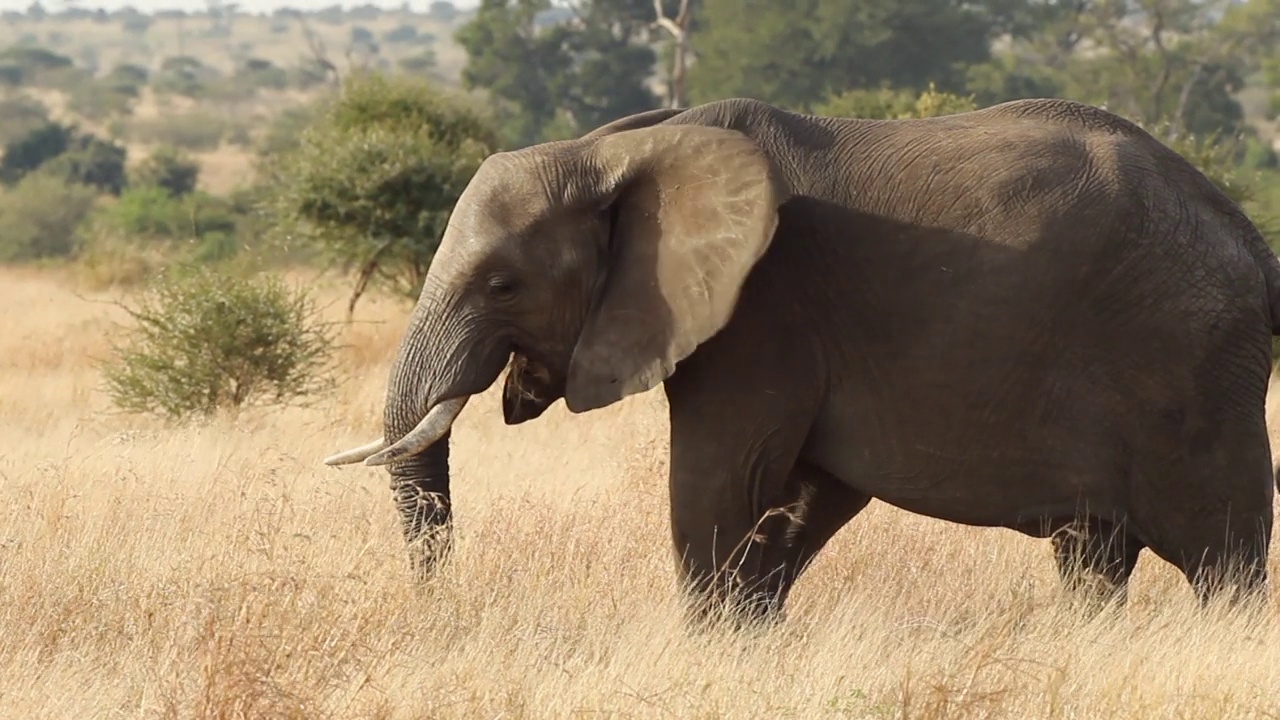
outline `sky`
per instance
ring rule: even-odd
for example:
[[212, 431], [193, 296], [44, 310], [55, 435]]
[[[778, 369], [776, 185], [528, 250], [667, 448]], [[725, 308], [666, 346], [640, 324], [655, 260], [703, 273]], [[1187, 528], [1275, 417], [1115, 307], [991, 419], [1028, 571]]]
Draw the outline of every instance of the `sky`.
[[[278, 8], [287, 7], [308, 10], [316, 10], [337, 4], [348, 8], [368, 4], [390, 9], [400, 7], [405, 0], [283, 0], [240, 0], [241, 9], [252, 12], [270, 12]], [[84, 0], [73, 4], [86, 9], [97, 9], [116, 10], [130, 5], [141, 12], [152, 12], [163, 9], [202, 10], [207, 7], [205, 0]], [[23, 12], [32, 4], [32, 0], [0, 0], [0, 11], [14, 10]], [[57, 12], [64, 8], [62, 0], [40, 0], [46, 11]], [[409, 0], [410, 9], [425, 11], [432, 0]], [[459, 9], [468, 9], [478, 5], [478, 0], [451, 0]]]

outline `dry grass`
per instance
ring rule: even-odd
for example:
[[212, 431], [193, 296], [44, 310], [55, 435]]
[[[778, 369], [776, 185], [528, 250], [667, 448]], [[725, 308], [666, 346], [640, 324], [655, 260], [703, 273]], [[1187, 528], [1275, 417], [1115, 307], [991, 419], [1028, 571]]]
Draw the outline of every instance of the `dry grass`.
[[[45, 274], [4, 270], [0, 277], [0, 424], [0, 716], [7, 718], [569, 718], [1259, 718], [1280, 716], [1280, 624], [1272, 601], [1263, 620], [1197, 614], [1182, 577], [1149, 556], [1139, 564], [1129, 613], [1083, 622], [1058, 598], [1048, 546], [1005, 531], [957, 527], [875, 505], [842, 532], [797, 587], [785, 625], [754, 636], [685, 633], [677, 611], [666, 517], [663, 399], [658, 391], [590, 415], [570, 417], [561, 406], [523, 427], [505, 428], [493, 391], [465, 411], [454, 440], [458, 552], [434, 585], [416, 589], [406, 579], [392, 502], [381, 470], [324, 468], [321, 457], [376, 433], [387, 366], [407, 313], [396, 303], [371, 299], [346, 337], [346, 384], [314, 408], [258, 411], [182, 430], [110, 413], [92, 359], [107, 353], [116, 308], [76, 297], [64, 281]], [[334, 317], [342, 314], [341, 289], [331, 288]]]

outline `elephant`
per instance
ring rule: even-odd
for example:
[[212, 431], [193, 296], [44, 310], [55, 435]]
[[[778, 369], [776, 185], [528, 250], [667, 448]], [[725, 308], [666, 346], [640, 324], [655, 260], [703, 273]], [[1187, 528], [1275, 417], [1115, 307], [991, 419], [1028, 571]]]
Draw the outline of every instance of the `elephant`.
[[444, 538], [410, 555], [425, 573], [447, 552], [450, 523], [448, 449], [452, 425], [470, 397], [489, 388], [509, 366], [502, 393], [505, 424], [531, 421], [560, 399], [577, 415], [662, 386], [669, 412], [669, 518], [678, 579], [697, 617], [718, 606], [759, 621], [780, 618], [793, 585], [832, 536], [875, 500], [934, 519], [1051, 539], [1062, 580], [1071, 588], [1088, 578], [1120, 602], [1143, 548], [1180, 570], [1202, 605], [1229, 590], [1233, 604], [1265, 591], [1275, 478], [1264, 411], [1272, 337], [1280, 333], [1280, 264], [1243, 210], [1186, 160], [1135, 124], [1100, 108], [1064, 99], [1030, 98], [934, 118], [881, 120], [807, 115], [746, 97], [628, 116], [576, 138], [495, 153], [484, 160], [457, 202], [390, 370], [381, 438], [325, 460], [388, 467], [409, 542]]

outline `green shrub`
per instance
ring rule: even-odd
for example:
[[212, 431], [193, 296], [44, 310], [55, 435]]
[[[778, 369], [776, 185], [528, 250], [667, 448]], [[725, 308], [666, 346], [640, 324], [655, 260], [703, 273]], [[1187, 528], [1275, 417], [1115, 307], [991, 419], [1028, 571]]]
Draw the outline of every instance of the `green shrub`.
[[852, 117], [870, 119], [900, 119], [933, 117], [974, 110], [977, 106], [972, 96], [960, 96], [936, 90], [932, 82], [927, 90], [917, 95], [914, 91], [886, 87], [874, 89], [853, 89], [833, 96], [813, 109], [817, 114], [835, 117]]
[[126, 184], [126, 173], [127, 149], [121, 145], [86, 134], [73, 137], [67, 150], [39, 166], [41, 171], [61, 177], [68, 181], [88, 185], [113, 195], [118, 195]]
[[219, 238], [234, 237], [238, 228], [232, 205], [229, 200], [199, 191], [176, 197], [163, 187], [142, 185], [126, 189], [117, 202], [101, 211], [96, 220], [98, 233], [149, 241], [189, 241], [197, 243], [216, 240], [221, 245]]
[[125, 162], [128, 154], [124, 147], [86, 133], [80, 133], [72, 126], [50, 121], [5, 146], [4, 156], [0, 163], [0, 180], [8, 184], [15, 183], [36, 169], [59, 176], [68, 181], [90, 185], [113, 194], [119, 194], [125, 183]]
[[131, 185], [159, 187], [167, 190], [170, 195], [176, 197], [188, 194], [195, 190], [200, 172], [200, 165], [182, 150], [169, 146], [161, 146], [155, 150], [131, 172], [129, 180]]
[[81, 243], [79, 228], [92, 209], [95, 199], [95, 192], [87, 186], [68, 182], [54, 175], [43, 172], [35, 172], [27, 175], [10, 190], [0, 196], [0, 262], [22, 262], [52, 258], [64, 258], [75, 254]]
[[137, 306], [125, 309], [137, 323], [115, 349], [116, 357], [103, 367], [107, 392], [117, 407], [128, 412], [150, 413], [177, 420], [248, 405], [299, 401], [332, 385], [329, 365], [334, 345], [329, 323], [320, 321], [313, 302], [305, 290], [290, 291], [279, 278], [267, 276], [241, 277], [202, 268], [164, 275], [143, 294]]
[[171, 195], [167, 189], [158, 186], [136, 185], [125, 190], [116, 203], [102, 210], [100, 220], [104, 227], [125, 236], [143, 239], [173, 239], [190, 235], [191, 221], [186, 215], [182, 202]]
[[70, 126], [55, 122], [47, 122], [5, 144], [0, 165], [0, 180], [7, 184], [12, 184], [21, 180], [25, 175], [68, 149], [75, 130]]

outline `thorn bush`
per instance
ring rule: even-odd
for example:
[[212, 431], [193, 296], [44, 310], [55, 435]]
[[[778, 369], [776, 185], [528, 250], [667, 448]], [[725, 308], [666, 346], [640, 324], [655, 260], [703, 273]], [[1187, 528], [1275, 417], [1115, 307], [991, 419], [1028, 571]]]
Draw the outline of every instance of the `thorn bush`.
[[114, 404], [121, 410], [159, 415], [179, 420], [195, 415], [210, 415], [222, 409], [248, 405], [298, 402], [333, 385], [330, 363], [334, 346], [331, 323], [320, 320], [313, 302], [306, 290], [291, 291], [275, 276], [240, 277], [201, 268], [164, 275], [145, 292], [135, 308], [121, 305], [136, 322], [124, 343], [115, 345], [116, 358], [104, 367], [107, 390]]

